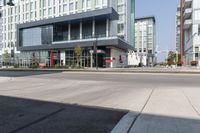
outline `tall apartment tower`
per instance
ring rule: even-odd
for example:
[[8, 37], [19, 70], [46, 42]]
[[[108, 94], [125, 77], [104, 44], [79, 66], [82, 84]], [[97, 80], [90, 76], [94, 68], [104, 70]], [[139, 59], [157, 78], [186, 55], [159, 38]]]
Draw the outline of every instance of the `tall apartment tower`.
[[156, 56], [156, 23], [155, 18], [154, 16], [150, 16], [148, 17], [136, 18], [135, 21], [135, 48], [138, 54], [144, 58], [146, 58], [146, 62], [145, 65], [153, 65], [155, 63], [156, 59], [155, 54]]
[[180, 27], [180, 3], [177, 8], [176, 19], [176, 50], [180, 55], [180, 30], [181, 32]]
[[[57, 0], [16, 0], [13, 7], [7, 6], [3, 7], [3, 27], [4, 25], [3, 34], [3, 51], [7, 50], [10, 53], [14, 52], [20, 62], [27, 62], [31, 59], [25, 59], [28, 57], [34, 52], [37, 56], [42, 56], [43, 63], [47, 62], [52, 65], [57, 63], [64, 64], [68, 64], [68, 56], [73, 55], [68, 52], [78, 44], [85, 49], [85, 57], [88, 61], [84, 61], [84, 65], [91, 64], [92, 60], [92, 57], [86, 57], [87, 56], [91, 55], [94, 41], [96, 40], [98, 45], [100, 55], [98, 59], [102, 61], [98, 61], [100, 66], [105, 66], [116, 67], [125, 62], [126, 59], [121, 57], [126, 57], [126, 52], [134, 46], [134, 16], [135, 10], [134, 6], [135, 4], [134, 0]], [[122, 59], [125, 61], [118, 61]], [[54, 57], [57, 59], [52, 59]]]
[[2, 55], [3, 41], [3, 33], [2, 35], [3, 31], [3, 24], [2, 26], [3, 22], [3, 21], [2, 17], [3, 15], [2, 12], [3, 2], [4, 1], [0, 0], [0, 65], [2, 61]]
[[[185, 65], [190, 65], [191, 63], [191, 61], [198, 61], [200, 65], [200, 0], [180, 0], [180, 48], [179, 46], [180, 50], [181, 60], [184, 61]], [[178, 25], [177, 26], [178, 28]]]
[[118, 29], [118, 35], [122, 37], [130, 43], [130, 45], [134, 46], [134, 34], [135, 28], [134, 30], [135, 14], [135, 0], [117, 0], [118, 4], [116, 5], [118, 5], [118, 9], [117, 10], [119, 14]]

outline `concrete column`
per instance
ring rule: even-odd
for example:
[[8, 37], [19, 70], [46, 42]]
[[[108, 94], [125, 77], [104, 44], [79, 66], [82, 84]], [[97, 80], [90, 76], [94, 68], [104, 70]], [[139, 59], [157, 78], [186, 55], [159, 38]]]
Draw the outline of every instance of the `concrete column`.
[[90, 52], [90, 61], [91, 59], [90, 63], [90, 67], [93, 68], [93, 52]]
[[109, 37], [109, 19], [106, 19], [106, 37]]
[[82, 39], [82, 22], [80, 22], [80, 39]]
[[65, 62], [66, 58], [65, 57], [65, 51], [61, 51], [60, 54], [60, 58], [61, 56], [60, 61], [60, 66], [62, 61], [63, 61], [63, 65], [65, 66], [66, 65]]
[[93, 68], [93, 54], [90, 54], [90, 67]]
[[92, 36], [95, 37], [95, 20], [93, 20], [92, 25]]
[[68, 24], [68, 40], [71, 40], [71, 34], [70, 36], [71, 32], [71, 24]]

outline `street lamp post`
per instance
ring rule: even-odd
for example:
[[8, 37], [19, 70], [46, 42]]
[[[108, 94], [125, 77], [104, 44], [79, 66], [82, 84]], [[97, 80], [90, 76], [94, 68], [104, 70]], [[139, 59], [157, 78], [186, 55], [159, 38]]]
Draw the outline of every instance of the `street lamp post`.
[[13, 0], [9, 0], [7, 3], [7, 0], [4, 0], [4, 7], [6, 5], [10, 6], [14, 6]]

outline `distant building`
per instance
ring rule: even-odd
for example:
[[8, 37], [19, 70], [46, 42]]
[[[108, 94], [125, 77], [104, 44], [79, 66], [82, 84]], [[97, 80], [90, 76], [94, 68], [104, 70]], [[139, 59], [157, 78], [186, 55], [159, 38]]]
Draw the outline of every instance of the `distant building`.
[[140, 58], [142, 64], [143, 62], [143, 65], [153, 65], [156, 61], [156, 39], [155, 41], [156, 33], [156, 24], [155, 17], [151, 16], [147, 17], [137, 18], [135, 20], [135, 46], [136, 52], [139, 54]]
[[[200, 65], [200, 0], [180, 0], [180, 5], [178, 9], [179, 12], [180, 10], [180, 26], [178, 22], [177, 27], [180, 27], [180, 37], [180, 42], [177, 41], [177, 45], [180, 44], [178, 48], [176, 49], [178, 49], [181, 56], [180, 60], [182, 60], [185, 64], [186, 65], [190, 65], [191, 63], [191, 61], [198, 61]], [[178, 39], [178, 36], [177, 37]]]

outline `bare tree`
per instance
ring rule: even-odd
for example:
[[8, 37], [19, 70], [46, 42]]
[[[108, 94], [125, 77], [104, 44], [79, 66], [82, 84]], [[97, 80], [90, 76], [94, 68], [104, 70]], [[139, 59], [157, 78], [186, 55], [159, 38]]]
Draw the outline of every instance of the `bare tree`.
[[80, 46], [81, 45], [77, 45], [74, 49], [74, 51], [77, 63], [77, 67], [80, 67], [80, 63], [83, 50]]
[[3, 61], [6, 66], [7, 69], [9, 64], [10, 64], [11, 60], [11, 56], [8, 52], [6, 49], [3, 55]]

